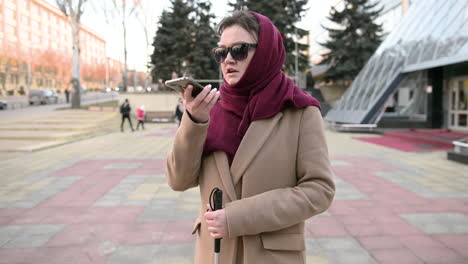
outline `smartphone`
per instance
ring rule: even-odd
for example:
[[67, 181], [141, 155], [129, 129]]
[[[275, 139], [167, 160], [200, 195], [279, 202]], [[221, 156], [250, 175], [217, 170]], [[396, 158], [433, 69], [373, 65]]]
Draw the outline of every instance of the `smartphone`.
[[[166, 80], [165, 85], [179, 92], [183, 93], [187, 85], [191, 84], [193, 87], [192, 93], [192, 97], [196, 97], [204, 88], [204, 86], [203, 86], [192, 79], [188, 77], [183, 77], [174, 79], [170, 80]], [[214, 88], [215, 87], [211, 88], [214, 89]]]

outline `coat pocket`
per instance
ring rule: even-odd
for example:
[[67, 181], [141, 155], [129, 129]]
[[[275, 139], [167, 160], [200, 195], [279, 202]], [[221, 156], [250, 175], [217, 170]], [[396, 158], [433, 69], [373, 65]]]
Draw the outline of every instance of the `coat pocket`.
[[197, 218], [192, 229], [192, 235], [194, 235], [197, 231], [199, 234], [199, 230], [201, 226], [201, 218]]
[[260, 234], [264, 249], [275, 250], [301, 251], [305, 251], [305, 243], [303, 234], [282, 234], [268, 233]]

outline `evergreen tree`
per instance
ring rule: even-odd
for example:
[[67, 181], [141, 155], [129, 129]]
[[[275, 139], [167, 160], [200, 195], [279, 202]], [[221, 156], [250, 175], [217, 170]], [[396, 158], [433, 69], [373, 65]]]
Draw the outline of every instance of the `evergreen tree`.
[[328, 54], [324, 54], [324, 59], [321, 63], [329, 66], [326, 77], [327, 80], [340, 81], [350, 81], [354, 79], [381, 43], [382, 39], [382, 26], [375, 23], [376, 18], [378, 17], [382, 9], [376, 9], [377, 3], [371, 4], [369, 0], [344, 0], [344, 9], [339, 11], [332, 7], [328, 19], [337, 24], [337, 28], [324, 27], [329, 33], [330, 40], [325, 43], [321, 44], [329, 50]]
[[193, 22], [188, 16], [193, 12], [193, 8], [184, 0], [172, 0], [172, 10], [168, 11], [164, 10], [160, 19], [158, 29], [153, 43], [154, 51], [151, 56], [152, 74], [153, 80], [163, 79], [164, 80], [171, 79], [173, 72], [178, 76], [180, 76], [184, 74], [187, 63], [187, 57], [191, 47], [191, 30], [193, 27]]
[[[300, 21], [304, 14], [307, 0], [236, 0], [228, 3], [235, 10], [248, 10], [263, 14], [269, 18], [282, 34], [285, 39], [284, 42], [287, 54], [284, 70], [289, 74], [295, 74], [295, 43], [294, 39], [299, 39], [308, 34], [308, 31], [299, 28], [295, 26], [296, 22]], [[298, 67], [299, 71], [304, 71], [308, 66], [308, 58], [305, 53], [309, 46], [298, 42]]]
[[191, 30], [193, 38], [191, 44], [190, 52], [188, 56], [189, 65], [188, 66], [188, 71], [190, 75], [197, 79], [219, 79], [219, 65], [212, 56], [211, 50], [217, 45], [217, 40], [214, 28], [216, 27], [212, 23], [214, 15], [210, 13], [211, 5], [209, 1], [197, 1], [193, 3], [195, 12], [194, 17], [194, 28]]

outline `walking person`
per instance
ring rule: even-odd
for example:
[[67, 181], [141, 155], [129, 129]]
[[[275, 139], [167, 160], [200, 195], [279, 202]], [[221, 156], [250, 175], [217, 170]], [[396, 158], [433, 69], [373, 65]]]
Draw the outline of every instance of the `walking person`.
[[143, 130], [144, 130], [144, 126], [145, 112], [145, 106], [143, 105], [139, 107], [136, 112], [137, 114], [138, 123], [136, 129], [138, 131], [141, 124]]
[[125, 132], [124, 131], [123, 127], [125, 119], [127, 119], [130, 125], [130, 127], [133, 133], [134, 129], [131, 120], [130, 115], [131, 111], [131, 107], [128, 99], [125, 99], [124, 103], [120, 106], [120, 112], [122, 115], [121, 128], [121, 132]]
[[65, 90], [66, 103], [69, 103], [70, 92], [68, 88], [66, 89]]
[[[183, 94], [185, 109], [181, 124], [176, 133], [172, 149], [167, 156], [166, 176], [169, 186], [176, 191], [182, 191], [199, 186], [202, 205], [193, 229], [196, 240], [195, 263], [201, 264], [214, 263], [213, 239], [221, 238], [220, 263], [251, 263], [288, 264], [305, 263], [305, 239], [304, 230], [305, 220], [326, 211], [333, 200], [335, 189], [324, 131], [324, 126], [318, 101], [299, 88], [281, 70], [285, 57], [285, 48], [281, 34], [267, 17], [253, 12], [238, 11], [220, 21], [218, 28], [220, 36], [219, 47], [213, 49], [214, 57], [221, 67], [224, 80], [219, 92], [208, 85], [194, 99], [191, 95], [193, 87], [189, 85]], [[213, 211], [209, 205], [211, 191], [215, 188], [223, 189], [223, 209]]]

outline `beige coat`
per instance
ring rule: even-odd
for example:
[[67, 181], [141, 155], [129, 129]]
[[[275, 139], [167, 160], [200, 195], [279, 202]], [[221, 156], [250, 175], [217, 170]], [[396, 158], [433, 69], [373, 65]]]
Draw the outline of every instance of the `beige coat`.
[[322, 213], [330, 206], [335, 191], [324, 133], [323, 122], [319, 109], [315, 107], [308, 107], [303, 109], [287, 109], [271, 118], [253, 122], [245, 134], [230, 168], [225, 153], [220, 151], [202, 157], [203, 147], [207, 132], [208, 124], [199, 124], [192, 122], [188, 115], [184, 115], [181, 125], [176, 134], [173, 149], [168, 155], [166, 171], [168, 184], [176, 191], [183, 191], [199, 185], [201, 196], [201, 204], [199, 216], [195, 223], [193, 233], [197, 236], [196, 247], [196, 264], [208, 264], [214, 262], [213, 243], [203, 217], [211, 190], [216, 187], [223, 189], [223, 202], [227, 218], [229, 237], [221, 240], [220, 264], [297, 263], [305, 263], [304, 221], [313, 216]]

